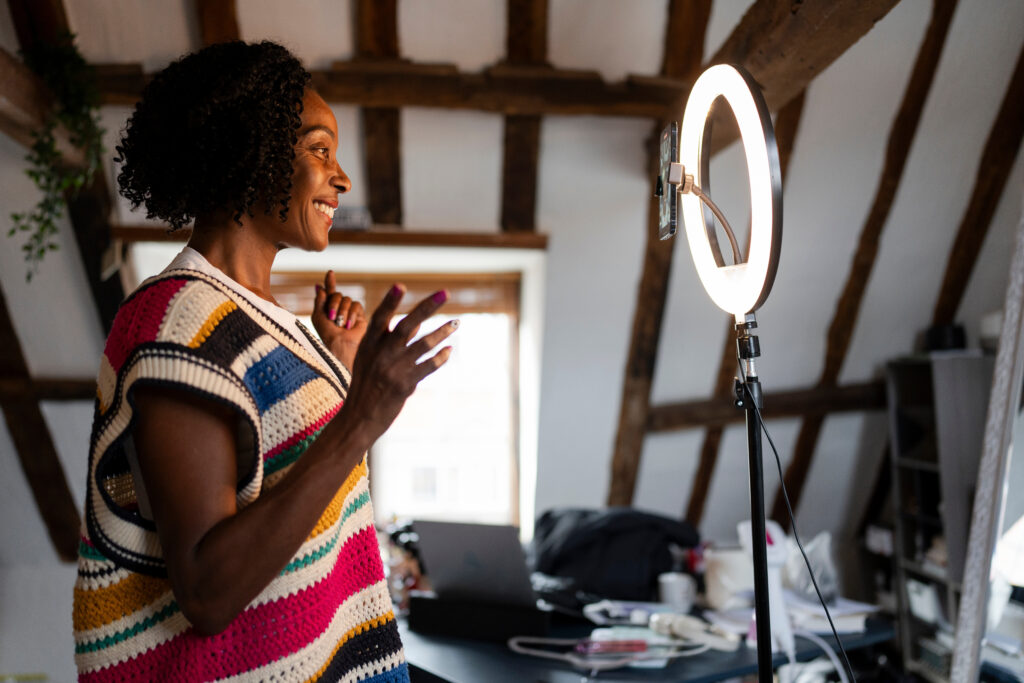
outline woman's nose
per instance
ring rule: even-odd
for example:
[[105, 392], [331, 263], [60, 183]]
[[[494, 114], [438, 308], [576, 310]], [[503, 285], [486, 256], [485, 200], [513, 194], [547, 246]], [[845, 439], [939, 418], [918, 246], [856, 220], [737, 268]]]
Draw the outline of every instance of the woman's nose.
[[336, 172], [331, 182], [332, 186], [336, 188], [339, 193], [345, 193], [351, 190], [351, 180], [339, 165], [336, 165]]

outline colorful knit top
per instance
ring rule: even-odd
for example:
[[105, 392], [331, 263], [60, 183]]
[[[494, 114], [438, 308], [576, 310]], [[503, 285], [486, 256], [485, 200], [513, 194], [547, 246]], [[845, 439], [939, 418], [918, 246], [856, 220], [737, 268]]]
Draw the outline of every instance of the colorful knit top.
[[155, 525], [141, 515], [127, 453], [133, 419], [132, 390], [139, 383], [184, 389], [234, 408], [250, 450], [238, 454], [243, 466], [236, 489], [239, 510], [278, 482], [341, 407], [351, 377], [315, 336], [302, 328], [320, 354], [320, 358], [217, 279], [192, 270], [173, 270], [148, 280], [120, 306], [101, 361], [91, 440], [87, 495], [73, 611], [76, 660], [80, 681], [337, 681], [408, 682], [408, 674], [383, 571], [370, 503], [365, 459], [349, 476], [293, 559], [223, 632], [207, 638], [196, 633], [182, 613], [170, 587]]

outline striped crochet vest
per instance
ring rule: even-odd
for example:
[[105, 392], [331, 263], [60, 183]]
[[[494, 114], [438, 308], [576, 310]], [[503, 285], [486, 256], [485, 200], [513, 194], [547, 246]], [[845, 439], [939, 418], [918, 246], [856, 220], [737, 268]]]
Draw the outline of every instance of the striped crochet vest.
[[408, 673], [384, 576], [369, 497], [365, 459], [346, 479], [314, 529], [286, 567], [221, 634], [205, 637], [195, 633], [174, 599], [154, 524], [140, 516], [124, 442], [132, 427], [131, 391], [137, 382], [184, 389], [231, 406], [238, 414], [244, 442], [253, 444], [251, 452], [238, 454], [249, 465], [237, 484], [237, 507], [249, 505], [285, 475], [342, 405], [350, 377], [314, 335], [302, 328], [321, 354], [319, 358], [235, 292], [208, 275], [179, 269], [148, 280], [124, 302], [115, 320], [101, 360], [90, 448], [88, 484], [73, 611], [76, 661], [80, 681], [328, 681], [408, 682]]

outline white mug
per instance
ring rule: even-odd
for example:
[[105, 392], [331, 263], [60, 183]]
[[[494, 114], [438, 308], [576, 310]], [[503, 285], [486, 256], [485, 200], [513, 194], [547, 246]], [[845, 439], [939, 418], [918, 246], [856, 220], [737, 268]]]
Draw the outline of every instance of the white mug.
[[658, 575], [659, 595], [660, 602], [670, 605], [676, 610], [683, 613], [689, 612], [693, 605], [697, 587], [695, 579], [688, 574], [679, 572], [669, 572]]

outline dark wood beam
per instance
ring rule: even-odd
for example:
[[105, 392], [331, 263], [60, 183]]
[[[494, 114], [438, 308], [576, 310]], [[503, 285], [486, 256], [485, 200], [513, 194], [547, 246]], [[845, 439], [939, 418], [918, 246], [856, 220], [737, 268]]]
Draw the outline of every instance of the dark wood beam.
[[217, 43], [234, 41], [240, 39], [240, 33], [235, 0], [195, 0], [195, 7], [200, 30], [201, 39], [204, 46], [209, 46]]
[[[849, 272], [828, 330], [823, 368], [818, 384], [825, 390], [835, 386], [847, 354], [879, 247], [881, 236], [893, 204], [906, 162], [943, 49], [956, 5], [956, 0], [934, 0], [931, 20], [920, 47], [901, 103], [889, 134], [885, 160], [873, 201], [861, 233]], [[804, 420], [799, 430], [793, 455], [787, 467], [784, 482], [794, 509], [798, 506], [804, 484], [811, 465], [824, 419], [821, 414]], [[788, 527], [788, 517], [780, 488], [775, 497], [771, 518]]]
[[[652, 178], [646, 229], [646, 244], [631, 333], [631, 340], [626, 362], [618, 422], [611, 463], [611, 479], [607, 502], [609, 506], [632, 505], [650, 411], [650, 396], [671, 269], [674, 242], [659, 239], [659, 205], [654, 195], [657, 175], [659, 138], [664, 122], [660, 120], [653, 128], [648, 144], [648, 174]], [[677, 78], [691, 75], [699, 68], [706, 28], [710, 13], [710, 0], [699, 2], [682, 2], [675, 0], [669, 4], [664, 40], [663, 75]], [[673, 32], [685, 23], [684, 33]], [[687, 18], [680, 16], [688, 11], [693, 13]]]
[[[370, 230], [332, 230], [329, 234], [329, 243], [335, 244], [418, 247], [470, 247], [491, 248], [546, 249], [548, 239], [547, 235], [536, 233], [499, 233], [404, 230], [397, 226], [376, 226]], [[191, 230], [185, 229], [170, 233], [158, 227], [138, 226], [113, 226], [112, 231], [113, 237], [125, 243], [140, 242], [187, 242]]]
[[[621, 82], [607, 83], [597, 72], [497, 64], [479, 73], [466, 73], [449, 64], [422, 64], [399, 60], [357, 60], [336, 62], [332, 69], [312, 71], [314, 85], [327, 102], [372, 107], [396, 107], [413, 106], [486, 111], [507, 114], [539, 114], [618, 116], [663, 119], [678, 114], [689, 86], [686, 82], [658, 77], [632, 76]], [[138, 64], [96, 64], [104, 104], [134, 105], [149, 77]]]
[[[504, 121], [501, 226], [505, 232], [530, 231], [535, 230], [537, 175], [540, 141], [541, 116], [537, 115], [507, 115]], [[506, 64], [525, 66], [547, 66], [547, 32], [548, 0], [507, 0], [507, 47]]]
[[775, 0], [757, 0], [748, 10], [737, 26], [712, 58], [709, 64], [726, 63], [742, 64], [757, 81], [771, 110], [777, 111], [806, 88], [809, 83], [863, 36], [897, 4], [900, 0], [802, 0], [798, 2], [779, 2]]
[[[368, 209], [375, 223], [402, 225], [401, 158], [401, 140], [400, 111], [396, 106], [381, 107], [365, 107], [361, 110]], [[397, 23], [397, 0], [359, 0], [354, 4], [356, 33], [355, 39], [357, 60], [374, 61], [378, 60], [395, 61], [399, 55]]]
[[[763, 414], [766, 420], [807, 416], [823, 416], [829, 413], [877, 410], [884, 410], [886, 403], [884, 383], [877, 381], [844, 386], [826, 387], [816, 386], [781, 392], [770, 392], [765, 395]], [[730, 395], [709, 399], [656, 406], [651, 408], [647, 427], [653, 432], [661, 432], [742, 423], [745, 414], [735, 406], [735, 397]]]
[[[19, 59], [0, 47], [0, 130], [28, 149], [34, 142], [33, 131], [40, 128], [53, 105], [53, 97], [42, 81]], [[61, 126], [55, 133], [57, 148], [64, 163], [70, 166], [81, 166], [85, 163], [82, 151], [70, 143], [67, 131]]]
[[20, 464], [41, 517], [60, 560], [70, 562], [76, 560], [80, 518], [55, 447], [38, 402], [29, 389], [31, 383], [20, 342], [15, 332], [4, 295], [0, 290], [0, 376], [13, 385], [15, 391], [0, 396], [0, 406]]
[[997, 116], [990, 132], [982, 154], [969, 202], [950, 251], [942, 284], [933, 315], [933, 324], [949, 324], [953, 322], [1007, 181], [1011, 173], [1024, 136], [1024, 50], [1022, 50]]
[[[723, 426], [712, 426], [707, 429], [702, 443], [697, 469], [694, 476], [688, 505], [685, 514], [685, 519], [696, 526], [701, 522], [706, 502], [720, 450]], [[802, 92], [782, 108], [775, 120], [775, 131], [782, 177], [785, 182], [803, 110], [806, 92]], [[725, 340], [711, 398], [727, 398], [732, 396], [737, 368], [737, 355], [734, 322], [731, 316], [727, 319]], [[749, 231], [748, 244], [744, 252], [749, 249]]]
[[76, 401], [93, 400], [96, 396], [96, 379], [46, 378], [29, 378], [21, 376], [1, 376], [0, 381], [0, 401], [23, 399], [28, 395], [39, 401]]

